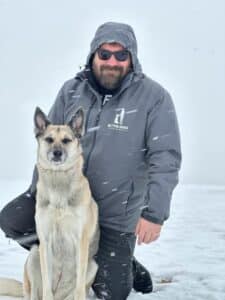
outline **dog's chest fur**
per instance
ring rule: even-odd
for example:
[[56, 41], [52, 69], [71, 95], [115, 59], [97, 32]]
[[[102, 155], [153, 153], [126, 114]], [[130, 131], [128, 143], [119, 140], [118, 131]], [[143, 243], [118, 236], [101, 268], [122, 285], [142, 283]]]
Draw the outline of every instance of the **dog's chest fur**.
[[[52, 273], [53, 277], [52, 284], [52, 289], [56, 294], [58, 299], [62, 299], [71, 293], [73, 289], [76, 276], [76, 243], [78, 246], [82, 233], [82, 229], [87, 221], [88, 212], [87, 211], [87, 206], [79, 199], [83, 199], [82, 194], [82, 185], [75, 182], [71, 182], [70, 178], [74, 176], [61, 172], [58, 174], [52, 173], [50, 177], [47, 173], [40, 174], [38, 185], [36, 212], [36, 222], [38, 235], [43, 238], [50, 246], [52, 250], [52, 266], [53, 268]], [[75, 186], [80, 186], [78, 191]], [[61, 295], [57, 295], [59, 290]]]

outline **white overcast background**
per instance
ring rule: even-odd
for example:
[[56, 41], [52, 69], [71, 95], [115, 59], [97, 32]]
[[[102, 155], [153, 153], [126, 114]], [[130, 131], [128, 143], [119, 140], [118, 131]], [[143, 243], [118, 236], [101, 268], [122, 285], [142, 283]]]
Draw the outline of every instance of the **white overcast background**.
[[221, 0], [192, 0], [188, 1], [180, 0], [165, 1], [161, 0], [136, 1], [128, 0], [99, 1], [51, 0], [0, 0], [0, 126], [1, 130], [0, 147], [0, 179], [26, 179], [29, 184], [36, 156], [36, 143], [33, 133], [33, 115], [36, 105], [48, 112], [58, 92], [64, 81], [75, 76], [80, 66], [85, 63], [90, 43], [98, 26], [107, 21], [116, 21], [130, 24], [134, 29], [138, 41], [139, 59], [146, 74], [163, 85], [172, 95], [177, 111], [182, 141], [183, 161], [180, 179], [182, 184], [225, 185], [225, 141], [224, 137], [225, 119], [225, 2]]

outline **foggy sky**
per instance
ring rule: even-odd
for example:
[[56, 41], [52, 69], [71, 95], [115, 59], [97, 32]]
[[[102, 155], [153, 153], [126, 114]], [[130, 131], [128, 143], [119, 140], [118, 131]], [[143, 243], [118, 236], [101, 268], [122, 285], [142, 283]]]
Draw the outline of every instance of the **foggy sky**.
[[60, 1], [0, 0], [0, 103], [1, 111], [0, 124], [1, 128], [0, 157], [0, 179], [27, 179], [28, 185], [36, 158], [36, 143], [33, 132], [33, 114], [36, 106], [40, 106], [44, 111], [48, 112], [62, 84], [77, 73], [80, 65], [84, 65], [89, 49], [89, 45], [97, 27], [107, 21], [117, 21], [130, 24], [134, 29], [138, 42], [138, 54], [144, 73], [160, 83], [171, 93], [176, 109], [181, 133], [183, 161], [180, 177], [182, 183], [191, 184], [225, 184], [225, 141], [224, 137], [225, 123], [225, 6], [224, 0], [188, 1], [177, 0], [137, 1], [82, 1], [78, 0]]

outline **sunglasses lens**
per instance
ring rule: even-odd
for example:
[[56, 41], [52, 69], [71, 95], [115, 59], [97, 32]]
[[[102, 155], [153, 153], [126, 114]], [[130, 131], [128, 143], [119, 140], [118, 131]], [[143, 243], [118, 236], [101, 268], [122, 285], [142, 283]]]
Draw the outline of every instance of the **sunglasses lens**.
[[127, 50], [123, 50], [112, 52], [108, 50], [104, 49], [98, 49], [97, 51], [98, 55], [101, 60], [106, 60], [110, 59], [110, 58], [113, 54], [117, 60], [120, 61], [125, 61], [127, 60], [129, 56], [129, 52]]
[[127, 50], [123, 50], [115, 52], [115, 56], [118, 61], [126, 61], [128, 59], [128, 55], [129, 55]]
[[101, 60], [108, 60], [111, 56], [113, 54], [109, 51], [104, 49], [98, 49], [98, 55]]

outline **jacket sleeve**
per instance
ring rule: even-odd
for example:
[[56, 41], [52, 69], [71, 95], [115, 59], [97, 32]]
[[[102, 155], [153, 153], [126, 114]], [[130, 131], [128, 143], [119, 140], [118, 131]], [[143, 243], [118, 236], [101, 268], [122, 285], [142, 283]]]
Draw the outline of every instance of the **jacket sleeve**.
[[[53, 105], [50, 110], [48, 117], [51, 122], [51, 123], [61, 125], [59, 124], [64, 124], [64, 84], [63, 86], [60, 90]], [[29, 189], [30, 189], [31, 194], [35, 194], [36, 192], [36, 186], [38, 178], [38, 174], [36, 166], [35, 167], [33, 173], [32, 180], [31, 184]]]
[[145, 207], [142, 212], [142, 217], [156, 224], [162, 224], [169, 216], [172, 193], [178, 182], [178, 173], [181, 163], [181, 154], [180, 137], [177, 119], [174, 105], [170, 96], [167, 91], [163, 90], [163, 94], [151, 110], [148, 115], [146, 130], [146, 143], [147, 149], [146, 158], [148, 166], [148, 181], [147, 190], [145, 198]]
[[48, 116], [48, 118], [53, 124], [60, 125], [64, 124], [64, 109], [65, 105], [64, 98], [64, 86], [66, 85], [63, 85], [63, 86], [58, 93], [58, 94], [55, 101], [50, 110]]

